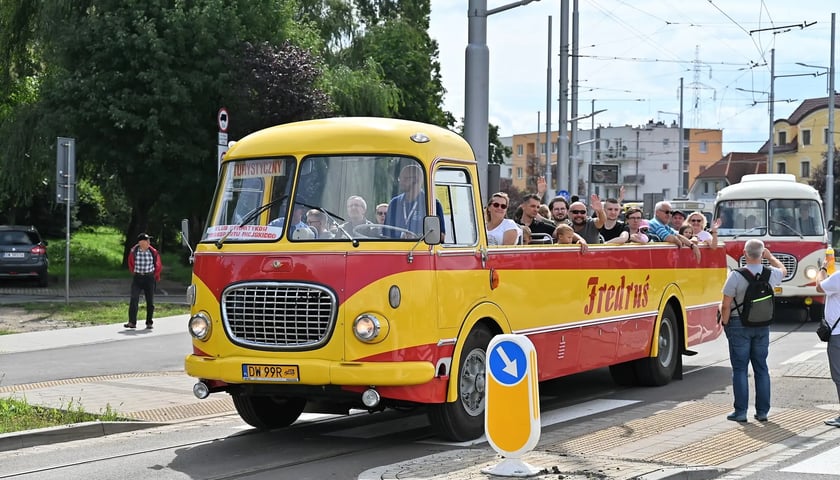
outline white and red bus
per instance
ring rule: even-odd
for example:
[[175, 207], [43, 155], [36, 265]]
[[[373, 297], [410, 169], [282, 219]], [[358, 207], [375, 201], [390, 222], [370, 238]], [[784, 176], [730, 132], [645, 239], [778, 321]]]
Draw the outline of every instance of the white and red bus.
[[[786, 267], [788, 273], [774, 295], [778, 304], [797, 308], [807, 313], [812, 320], [819, 320], [823, 314], [823, 296], [816, 291], [815, 278], [819, 269], [818, 261], [824, 258], [828, 240], [822, 202], [819, 192], [811, 186], [797, 182], [792, 174], [750, 174], [743, 177], [740, 183], [725, 187], [718, 193], [715, 203], [715, 218], [721, 218], [722, 224], [718, 231], [719, 239], [725, 242], [727, 255], [727, 265], [731, 270], [745, 265], [744, 244], [748, 239], [755, 238], [761, 239], [765, 245]], [[788, 314], [789, 310], [780, 309], [782, 315]]]

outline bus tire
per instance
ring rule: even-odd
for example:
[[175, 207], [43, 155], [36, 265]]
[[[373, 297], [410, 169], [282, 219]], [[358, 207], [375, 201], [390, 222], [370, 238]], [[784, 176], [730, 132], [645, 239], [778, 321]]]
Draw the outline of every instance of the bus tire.
[[459, 360], [458, 367], [457, 389], [458, 399], [454, 402], [447, 402], [431, 405], [429, 411], [429, 421], [442, 437], [455, 441], [467, 441], [480, 437], [484, 432], [484, 413], [486, 405], [486, 386], [485, 381], [487, 357], [486, 351], [493, 334], [487, 327], [478, 324], [469, 334], [465, 342]]
[[659, 386], [666, 385], [673, 377], [679, 362], [680, 348], [678, 344], [678, 335], [679, 329], [673, 308], [669, 305], [664, 310], [659, 322], [659, 332], [655, 340], [658, 344], [658, 353], [656, 357], [646, 357], [636, 361], [636, 374], [640, 385], [647, 386]]
[[619, 386], [634, 386], [638, 385], [638, 379], [636, 373], [634, 361], [631, 361], [609, 366], [609, 371], [614, 383]]
[[268, 396], [257, 396], [241, 393], [231, 393], [232, 400], [239, 416], [248, 424], [260, 430], [269, 430], [289, 426], [297, 420], [303, 411], [306, 403], [306, 399]]

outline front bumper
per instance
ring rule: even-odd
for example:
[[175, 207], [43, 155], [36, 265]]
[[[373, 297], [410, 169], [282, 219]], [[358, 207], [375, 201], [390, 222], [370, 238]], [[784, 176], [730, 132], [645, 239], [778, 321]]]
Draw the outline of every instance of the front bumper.
[[[277, 359], [268, 361], [263, 357], [248, 357], [242, 356], [223, 358], [188, 355], [185, 360], [185, 369], [187, 374], [197, 378], [222, 381], [231, 384], [254, 383], [285, 383], [301, 385], [377, 386], [402, 386], [419, 385], [431, 381], [435, 374], [435, 366], [428, 362], [343, 362], [324, 360], [302, 359], [291, 360], [287, 359]], [[299, 381], [284, 382], [244, 380], [242, 373], [242, 364], [266, 364], [293, 365], [298, 367]]]

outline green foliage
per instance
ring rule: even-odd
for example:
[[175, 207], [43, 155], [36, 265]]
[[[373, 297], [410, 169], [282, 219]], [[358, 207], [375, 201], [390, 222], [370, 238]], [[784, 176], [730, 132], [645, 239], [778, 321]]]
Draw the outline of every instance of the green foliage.
[[[114, 227], [94, 227], [72, 232], [70, 244], [70, 277], [74, 279], [128, 278], [131, 274], [123, 267], [124, 235]], [[190, 266], [181, 262], [180, 250], [169, 252], [158, 248], [164, 266], [162, 278], [185, 285], [190, 283], [192, 271]], [[54, 238], [49, 240], [47, 248], [50, 261], [49, 272], [51, 276], [65, 277], [65, 259], [66, 243], [65, 238]]]
[[13, 398], [0, 398], [0, 434], [69, 424], [93, 421], [116, 421], [123, 420], [116, 411], [110, 405], [106, 405], [105, 411], [95, 414], [85, 412], [80, 402], [72, 398], [61, 409], [56, 409], [34, 406], [28, 403], [25, 399]]
[[[23, 308], [27, 313], [37, 313], [41, 318], [59, 322], [68, 322], [72, 327], [98, 325], [120, 324], [125, 322], [127, 313], [127, 300], [108, 302], [86, 302], [54, 303], [42, 302], [22, 304], [12, 304], [7, 306]], [[189, 305], [156, 301], [154, 314], [155, 318], [159, 318], [171, 316], [189, 314]], [[140, 301], [140, 318], [145, 318], [144, 302]]]
[[231, 115], [237, 114], [238, 121], [231, 126], [231, 134], [235, 139], [260, 129], [279, 124], [328, 116], [332, 111], [328, 96], [315, 86], [321, 74], [321, 70], [315, 59], [305, 50], [287, 42], [278, 47], [264, 42], [259, 44], [245, 43], [228, 58], [236, 79], [225, 98], [225, 103], [231, 107]]
[[400, 90], [385, 78], [380, 65], [368, 58], [360, 69], [354, 70], [345, 65], [339, 65], [326, 72], [323, 82], [337, 110], [346, 116], [368, 116], [391, 117], [397, 112], [400, 101]]

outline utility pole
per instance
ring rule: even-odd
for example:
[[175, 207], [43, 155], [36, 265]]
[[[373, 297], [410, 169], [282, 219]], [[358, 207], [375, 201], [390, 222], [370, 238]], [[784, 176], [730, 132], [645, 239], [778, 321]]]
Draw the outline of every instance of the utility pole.
[[558, 181], [557, 190], [568, 190], [571, 194], [569, 179], [569, 143], [567, 126], [568, 112], [568, 78], [569, 56], [569, 0], [561, 0], [560, 36], [559, 89], [558, 155], [557, 173], [556, 177]]
[[774, 138], [774, 85], [775, 75], [774, 71], [775, 61], [775, 49], [771, 49], [771, 79], [769, 97], [769, 140], [766, 173], [773, 173], [772, 164], [773, 166]]
[[826, 200], [825, 204], [826, 214], [826, 219], [831, 221], [834, 217], [834, 177], [833, 173], [834, 167], [834, 137], [835, 121], [834, 117], [835, 113], [835, 82], [834, 78], [835, 72], [835, 13], [831, 13], [831, 45], [830, 49], [828, 107], [828, 130], [827, 149], [828, 149], [826, 169]]
[[552, 186], [551, 155], [550, 148], [547, 146], [550, 145], [551, 123], [551, 105], [552, 101], [551, 97], [552, 89], [552, 71], [551, 67], [552, 61], [551, 45], [552, 41], [552, 17], [548, 16], [547, 49], [547, 72], [546, 95], [546, 128], [545, 133], [546, 155], [546, 183], [547, 187], [543, 201], [547, 204], [554, 196], [556, 191]]

